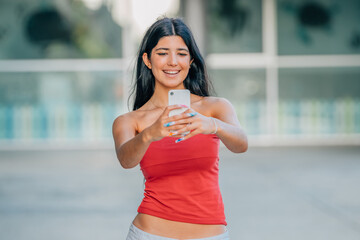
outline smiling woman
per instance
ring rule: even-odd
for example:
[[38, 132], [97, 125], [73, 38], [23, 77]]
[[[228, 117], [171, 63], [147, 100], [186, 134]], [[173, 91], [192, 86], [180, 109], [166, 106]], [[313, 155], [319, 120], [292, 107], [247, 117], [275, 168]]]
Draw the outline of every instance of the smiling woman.
[[[193, 93], [200, 96], [210, 96], [213, 90], [211, 82], [208, 79], [204, 60], [190, 31], [180, 18], [172, 21], [168, 18], [166, 18], [161, 21], [157, 21], [149, 28], [144, 37], [140, 46], [136, 68], [136, 81], [132, 94], [135, 94], [135, 100], [133, 110], [137, 109], [144, 105], [153, 96], [156, 80], [154, 73], [165, 70], [181, 70], [187, 74], [182, 75], [184, 88], [188, 89]], [[162, 64], [163, 69], [157, 68]]]
[[[134, 88], [135, 100], [132, 112], [127, 113], [116, 118], [113, 125], [113, 135], [117, 157], [122, 167], [131, 169], [139, 164], [146, 181], [145, 186], [144, 198], [138, 209], [138, 213], [131, 225], [127, 240], [135, 240], [146, 239], [152, 240], [167, 239], [198, 239], [229, 240], [229, 235], [226, 229], [227, 224], [224, 212], [224, 208], [218, 180], [219, 166], [219, 140], [232, 152], [240, 153], [247, 150], [247, 137], [238, 121], [233, 107], [227, 100], [210, 96], [211, 92], [211, 84], [207, 76], [205, 64], [191, 32], [181, 19], [164, 18], [156, 21], [147, 31], [140, 46], [138, 54], [135, 84]], [[168, 116], [171, 110], [184, 108], [183, 105], [168, 105], [168, 92], [175, 89], [188, 89], [190, 93], [190, 106], [186, 106], [186, 111], [178, 115]]]
[[150, 56], [145, 52], [143, 55], [143, 60], [147, 67], [152, 70], [154, 76], [158, 83], [155, 87], [159, 88], [162, 87], [170, 87], [173, 89], [184, 89], [183, 80], [187, 77], [192, 61], [189, 51], [185, 43], [181, 37], [177, 36], [168, 36], [160, 39], [158, 43], [152, 51]]

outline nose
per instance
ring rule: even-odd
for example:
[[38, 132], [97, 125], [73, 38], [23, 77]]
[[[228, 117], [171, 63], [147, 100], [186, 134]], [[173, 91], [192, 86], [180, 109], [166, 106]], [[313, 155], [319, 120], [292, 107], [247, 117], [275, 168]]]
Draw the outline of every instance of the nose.
[[168, 64], [170, 66], [176, 66], [178, 63], [177, 59], [177, 55], [174, 53], [169, 55]]

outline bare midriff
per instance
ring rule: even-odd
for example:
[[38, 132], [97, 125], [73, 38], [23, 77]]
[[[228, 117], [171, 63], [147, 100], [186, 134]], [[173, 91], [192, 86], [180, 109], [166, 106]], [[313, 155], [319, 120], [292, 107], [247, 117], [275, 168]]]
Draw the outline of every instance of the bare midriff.
[[146, 214], [139, 213], [135, 218], [133, 222], [135, 226], [143, 231], [154, 235], [171, 238], [180, 239], [190, 239], [203, 238], [210, 237], [222, 234], [226, 231], [226, 226], [222, 225], [196, 224], [172, 221], [160, 218]]

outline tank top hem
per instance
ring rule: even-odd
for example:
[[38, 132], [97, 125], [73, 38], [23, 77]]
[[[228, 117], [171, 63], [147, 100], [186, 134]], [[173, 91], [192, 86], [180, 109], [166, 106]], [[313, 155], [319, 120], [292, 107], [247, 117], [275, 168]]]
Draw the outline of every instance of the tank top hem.
[[227, 226], [227, 224], [226, 220], [212, 219], [199, 219], [183, 217], [173, 216], [171, 214], [163, 212], [158, 212], [148, 208], [141, 206], [138, 209], [138, 213], [142, 213], [168, 220], [173, 221], [188, 223], [195, 224], [214, 225], [222, 225]]

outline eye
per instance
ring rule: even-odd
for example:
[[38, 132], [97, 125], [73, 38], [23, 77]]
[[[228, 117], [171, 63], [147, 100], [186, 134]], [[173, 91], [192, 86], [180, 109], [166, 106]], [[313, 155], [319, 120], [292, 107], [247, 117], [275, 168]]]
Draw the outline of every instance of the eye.
[[157, 55], [163, 56], [167, 54], [165, 53], [157, 53]]
[[185, 53], [179, 53], [180, 56], [187, 56], [189, 54]]

